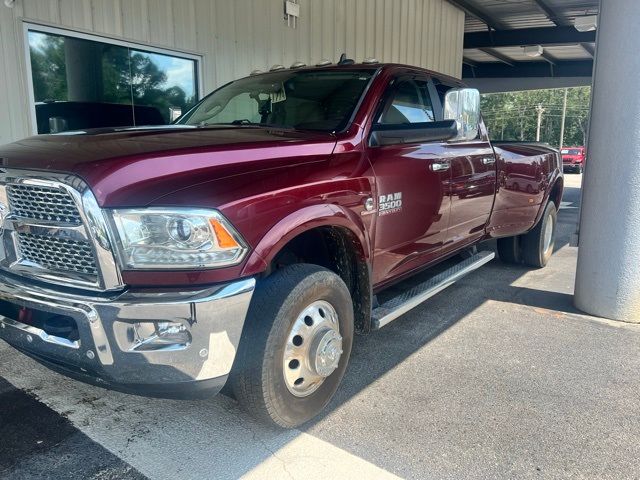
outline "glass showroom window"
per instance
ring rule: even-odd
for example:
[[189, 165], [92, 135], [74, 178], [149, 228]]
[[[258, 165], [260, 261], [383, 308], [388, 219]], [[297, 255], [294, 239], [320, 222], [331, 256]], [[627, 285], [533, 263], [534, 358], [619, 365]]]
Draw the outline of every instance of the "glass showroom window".
[[105, 127], [169, 124], [198, 101], [197, 60], [164, 53], [151, 52], [125, 45], [114, 44], [29, 29], [28, 36], [37, 126], [37, 133], [53, 133], [70, 130]]

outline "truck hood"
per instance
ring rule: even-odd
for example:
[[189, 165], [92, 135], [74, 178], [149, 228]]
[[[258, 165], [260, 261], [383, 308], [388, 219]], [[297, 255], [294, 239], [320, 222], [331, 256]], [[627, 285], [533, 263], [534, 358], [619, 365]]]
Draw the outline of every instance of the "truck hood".
[[92, 189], [102, 207], [144, 206], [161, 197], [190, 186], [254, 171], [295, 166], [310, 162], [327, 161], [336, 145], [336, 138], [330, 133], [306, 132], [244, 125], [240, 126], [213, 126], [201, 128], [182, 126], [97, 129], [31, 137], [0, 147], [0, 161], [3, 168], [72, 173], [84, 179]]

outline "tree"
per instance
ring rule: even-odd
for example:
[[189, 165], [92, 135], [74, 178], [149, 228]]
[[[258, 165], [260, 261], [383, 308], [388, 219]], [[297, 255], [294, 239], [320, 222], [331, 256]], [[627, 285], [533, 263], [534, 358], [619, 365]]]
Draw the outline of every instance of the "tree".
[[47, 35], [37, 47], [32, 44], [30, 46], [30, 54], [35, 102], [54, 101], [63, 101], [67, 99], [67, 89], [66, 72], [64, 48], [64, 37]]
[[[499, 140], [535, 141], [537, 116], [536, 106], [541, 104], [545, 111], [542, 119], [541, 140], [555, 146], [559, 146], [564, 89], [550, 89], [482, 95], [482, 105], [483, 115], [492, 139]], [[590, 87], [578, 87], [569, 89], [565, 127], [565, 145], [582, 145], [586, 143], [589, 109]]]

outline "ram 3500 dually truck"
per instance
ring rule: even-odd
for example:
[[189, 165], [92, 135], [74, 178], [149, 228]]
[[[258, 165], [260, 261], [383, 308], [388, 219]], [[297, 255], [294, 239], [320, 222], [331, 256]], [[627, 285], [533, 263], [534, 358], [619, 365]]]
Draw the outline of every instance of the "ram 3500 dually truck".
[[[379, 328], [492, 258], [494, 253], [473, 248], [480, 242], [497, 237], [502, 260], [543, 268], [553, 251], [557, 210], [564, 190], [560, 153], [541, 144], [491, 144], [479, 111], [479, 94], [452, 78], [407, 65], [351, 64], [277, 70], [234, 81], [212, 92], [171, 126], [89, 130], [31, 137], [0, 148], [0, 207], [2, 226], [0, 257], [0, 338], [58, 372], [105, 387], [151, 396], [183, 397], [216, 394], [224, 385], [254, 416], [287, 428], [298, 425], [317, 415], [333, 396], [346, 370], [354, 334]], [[399, 295], [380, 301], [384, 289], [437, 263], [458, 258], [456, 264]]]

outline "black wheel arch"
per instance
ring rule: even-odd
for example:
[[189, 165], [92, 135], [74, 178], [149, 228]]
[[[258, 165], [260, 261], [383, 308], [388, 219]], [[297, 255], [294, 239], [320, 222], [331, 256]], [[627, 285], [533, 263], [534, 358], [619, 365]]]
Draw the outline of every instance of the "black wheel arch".
[[350, 230], [342, 226], [333, 226], [329, 225], [311, 228], [297, 235], [284, 245], [273, 258], [265, 275], [269, 275], [286, 266], [299, 263], [311, 264], [321, 266], [335, 273], [342, 278], [349, 290], [353, 299], [355, 329], [358, 334], [368, 333], [371, 329], [372, 290], [371, 279], [371, 265], [365, 255], [364, 248], [357, 236]]

